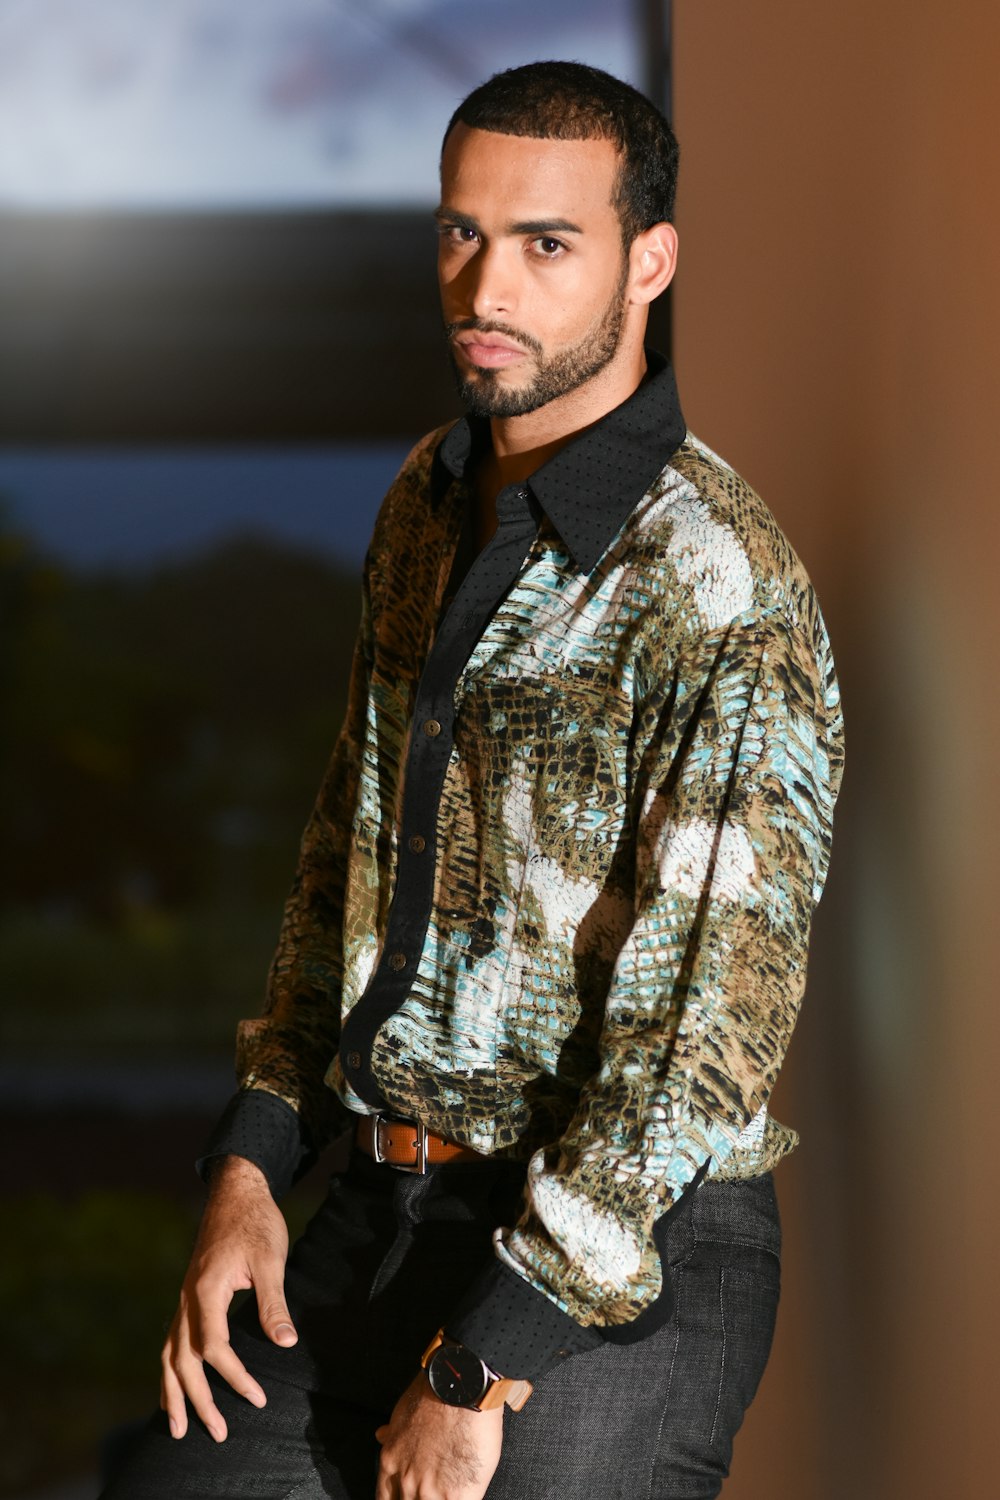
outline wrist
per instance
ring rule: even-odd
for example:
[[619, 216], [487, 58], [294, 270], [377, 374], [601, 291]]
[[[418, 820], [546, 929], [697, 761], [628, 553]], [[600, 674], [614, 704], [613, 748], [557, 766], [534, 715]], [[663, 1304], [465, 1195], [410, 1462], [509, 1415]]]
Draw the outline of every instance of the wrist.
[[266, 1176], [258, 1165], [247, 1158], [232, 1154], [224, 1154], [213, 1158], [208, 1162], [206, 1170], [209, 1192], [213, 1197], [225, 1192], [236, 1191], [264, 1192], [271, 1196]]
[[421, 1361], [431, 1392], [444, 1405], [476, 1411], [493, 1410], [506, 1404], [516, 1411], [520, 1410], [532, 1393], [531, 1382], [505, 1378], [485, 1364], [475, 1353], [451, 1338], [441, 1328], [424, 1353]]

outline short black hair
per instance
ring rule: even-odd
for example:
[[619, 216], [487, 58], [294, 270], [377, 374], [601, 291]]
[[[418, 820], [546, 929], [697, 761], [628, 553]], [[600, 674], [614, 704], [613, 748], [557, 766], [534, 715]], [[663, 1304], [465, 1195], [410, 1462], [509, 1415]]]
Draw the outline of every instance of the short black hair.
[[537, 138], [610, 140], [620, 152], [621, 164], [613, 198], [626, 248], [644, 229], [673, 218], [678, 166], [678, 144], [668, 121], [646, 96], [613, 75], [584, 64], [568, 61], [540, 61], [499, 72], [475, 89], [456, 109], [446, 129], [443, 145], [456, 124], [504, 134]]

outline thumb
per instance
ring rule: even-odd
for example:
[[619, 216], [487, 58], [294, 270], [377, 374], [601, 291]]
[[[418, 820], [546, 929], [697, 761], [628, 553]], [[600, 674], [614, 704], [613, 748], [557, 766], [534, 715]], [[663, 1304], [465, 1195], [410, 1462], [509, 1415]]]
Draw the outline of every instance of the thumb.
[[274, 1283], [263, 1281], [257, 1288], [257, 1297], [259, 1321], [263, 1330], [269, 1339], [280, 1346], [289, 1347], [297, 1342], [298, 1336], [291, 1319], [280, 1282]]

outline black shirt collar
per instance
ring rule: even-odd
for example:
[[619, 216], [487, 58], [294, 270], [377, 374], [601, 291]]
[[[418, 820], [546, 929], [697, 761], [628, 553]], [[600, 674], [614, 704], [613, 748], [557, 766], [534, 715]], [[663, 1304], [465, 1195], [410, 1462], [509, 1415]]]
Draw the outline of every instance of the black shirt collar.
[[[686, 430], [671, 366], [662, 355], [647, 347], [648, 376], [634, 393], [540, 467], [529, 479], [530, 488], [582, 572], [590, 572], [638, 502], [684, 440]], [[462, 418], [445, 436], [438, 452], [442, 463], [452, 476], [461, 479], [470, 460], [489, 440], [489, 422], [482, 418]]]

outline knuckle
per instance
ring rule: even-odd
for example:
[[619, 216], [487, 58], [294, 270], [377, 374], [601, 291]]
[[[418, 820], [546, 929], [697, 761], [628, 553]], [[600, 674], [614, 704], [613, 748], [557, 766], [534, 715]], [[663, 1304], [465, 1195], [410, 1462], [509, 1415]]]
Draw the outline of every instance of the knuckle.
[[258, 1307], [260, 1317], [262, 1321], [274, 1321], [280, 1318], [288, 1319], [289, 1315], [283, 1297], [276, 1295], [263, 1297], [259, 1302]]
[[210, 1395], [207, 1391], [197, 1399], [192, 1398], [192, 1405], [202, 1422], [208, 1427], [221, 1420], [221, 1415]]

